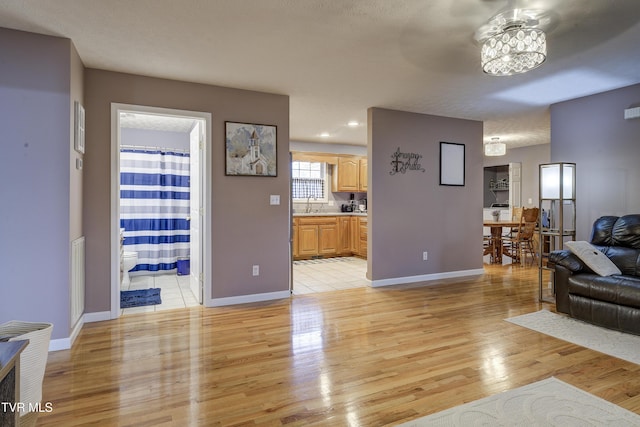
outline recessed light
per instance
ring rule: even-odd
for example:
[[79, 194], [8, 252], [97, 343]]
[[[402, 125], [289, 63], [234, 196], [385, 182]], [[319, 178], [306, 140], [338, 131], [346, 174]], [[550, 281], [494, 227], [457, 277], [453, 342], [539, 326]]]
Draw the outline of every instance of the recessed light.
[[353, 121], [350, 121], [346, 124], [350, 127], [355, 127], [359, 126], [359, 122], [357, 121], [351, 120]]
[[328, 132], [324, 132], [320, 134], [320, 137], [326, 138], [330, 137], [330, 134]]

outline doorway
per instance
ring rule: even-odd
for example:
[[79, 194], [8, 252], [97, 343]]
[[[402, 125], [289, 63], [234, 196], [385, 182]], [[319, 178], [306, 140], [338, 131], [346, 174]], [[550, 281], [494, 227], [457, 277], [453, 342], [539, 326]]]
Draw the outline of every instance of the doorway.
[[[208, 205], [211, 174], [206, 154], [211, 134], [211, 116], [207, 113], [120, 104], [112, 104], [112, 146], [111, 273], [111, 318], [116, 318], [123, 314], [120, 305], [120, 290], [160, 287], [167, 290], [161, 305], [142, 307], [142, 311], [154, 311], [161, 308], [179, 308], [178, 301], [183, 296], [184, 306], [206, 304], [210, 297], [210, 263], [206, 256], [210, 251], [211, 239], [207, 237], [210, 226], [210, 217], [203, 207]], [[124, 180], [153, 176], [161, 185], [140, 188]], [[136, 253], [137, 259], [135, 267], [123, 272], [120, 263], [126, 250], [127, 258]], [[154, 168], [159, 170], [170, 169], [171, 173], [154, 175], [150, 173]], [[134, 229], [137, 223], [152, 225], [142, 231]], [[166, 194], [172, 194], [175, 201], [166, 201]], [[143, 168], [132, 173], [132, 166]], [[158, 193], [147, 198], [149, 193]]]

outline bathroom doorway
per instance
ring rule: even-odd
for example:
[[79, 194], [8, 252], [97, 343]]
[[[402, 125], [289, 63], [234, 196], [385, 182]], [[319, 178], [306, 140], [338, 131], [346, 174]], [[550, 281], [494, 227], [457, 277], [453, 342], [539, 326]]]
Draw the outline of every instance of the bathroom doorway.
[[[209, 274], [210, 262], [206, 261], [210, 248], [210, 238], [206, 237], [210, 228], [210, 217], [203, 206], [209, 206], [207, 189], [210, 185], [211, 173], [206, 153], [210, 143], [211, 115], [206, 113], [119, 104], [112, 104], [112, 139], [111, 282], [111, 318], [116, 318], [128, 311], [137, 312], [129, 308], [123, 310], [120, 306], [120, 290], [160, 288], [162, 304], [135, 308], [143, 312], [202, 304], [210, 298]], [[128, 264], [128, 270], [121, 269], [121, 260]]]

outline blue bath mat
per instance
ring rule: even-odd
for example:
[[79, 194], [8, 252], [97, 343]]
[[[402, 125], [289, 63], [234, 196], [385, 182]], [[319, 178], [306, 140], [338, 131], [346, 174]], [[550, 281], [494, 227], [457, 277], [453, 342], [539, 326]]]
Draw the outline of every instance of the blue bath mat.
[[126, 308], [160, 304], [161, 304], [160, 292], [161, 288], [150, 288], [148, 289], [125, 291], [121, 291], [121, 297], [120, 308]]

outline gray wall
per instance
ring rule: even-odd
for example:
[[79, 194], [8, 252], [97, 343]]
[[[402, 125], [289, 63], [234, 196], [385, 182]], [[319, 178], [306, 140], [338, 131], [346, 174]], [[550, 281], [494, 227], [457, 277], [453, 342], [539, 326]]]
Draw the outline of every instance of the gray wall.
[[640, 83], [629, 87], [551, 105], [551, 161], [556, 162], [576, 162], [576, 193], [577, 239], [588, 240], [593, 222], [599, 217], [605, 215], [622, 215], [632, 213], [640, 213], [640, 193], [637, 188], [640, 181], [640, 119], [624, 120], [624, 109], [640, 106]]
[[0, 123], [3, 153], [0, 157], [0, 219], [0, 237], [0, 270], [3, 274], [0, 302], [0, 323], [8, 320], [41, 321], [54, 323], [53, 339], [69, 337], [70, 271], [70, 240], [82, 235], [82, 222], [80, 214], [82, 173], [70, 169], [75, 160], [73, 149], [73, 99], [82, 100], [81, 63], [70, 40], [4, 29], [0, 29], [0, 56], [2, 60], [2, 71], [0, 75]]
[[[84, 217], [87, 242], [87, 265], [86, 312], [102, 312], [110, 310], [110, 182], [111, 102], [212, 113], [212, 145], [208, 153], [212, 161], [212, 206], [208, 206], [212, 217], [212, 298], [220, 298], [286, 291], [289, 287], [290, 258], [289, 253], [289, 236], [290, 228], [288, 199], [289, 195], [289, 100], [288, 96], [160, 79], [91, 69], [85, 71], [85, 91], [87, 122], [87, 148], [85, 156]], [[278, 150], [278, 176], [274, 178], [225, 176], [225, 120], [276, 125]], [[269, 206], [270, 194], [279, 194], [283, 202], [278, 206]], [[253, 278], [251, 266], [256, 264], [260, 265], [260, 275]]]
[[[482, 202], [483, 155], [482, 148], [483, 126], [482, 122], [419, 114], [375, 108], [371, 108], [368, 113], [369, 209], [368, 274], [372, 280], [380, 280], [459, 271], [482, 268]], [[439, 185], [439, 154], [441, 141], [466, 144], [466, 185], [461, 187]], [[404, 174], [391, 175], [391, 156], [399, 147], [402, 152], [422, 154], [421, 163], [426, 172], [410, 171]], [[428, 251], [428, 261], [422, 261], [422, 251]]]

